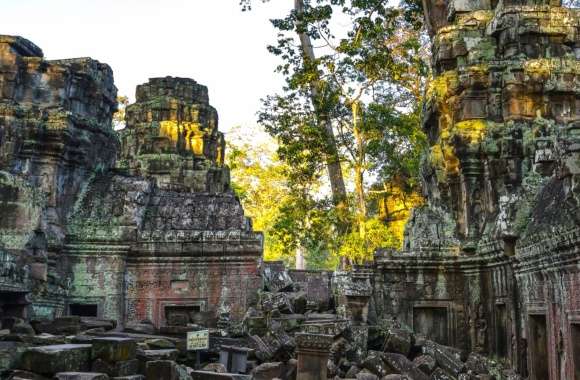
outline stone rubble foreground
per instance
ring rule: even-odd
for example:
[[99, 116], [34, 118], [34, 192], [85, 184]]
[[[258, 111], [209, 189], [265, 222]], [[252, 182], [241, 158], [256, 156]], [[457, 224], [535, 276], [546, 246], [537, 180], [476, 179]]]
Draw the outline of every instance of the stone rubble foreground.
[[[219, 132], [217, 113], [210, 105], [206, 87], [186, 78], [154, 78], [137, 87], [136, 102], [126, 108], [126, 127], [117, 133], [110, 122], [117, 103], [111, 68], [90, 58], [48, 61], [37, 46], [21, 37], [0, 36], [0, 340], [0, 376], [15, 379], [325, 379], [572, 379], [580, 377], [580, 90], [580, 13], [553, 0], [445, 0], [424, 2], [427, 25], [432, 40], [434, 76], [426, 93], [423, 126], [431, 145], [421, 164], [425, 204], [414, 210], [406, 227], [403, 251], [378, 251], [372, 263], [354, 267], [351, 272], [287, 271], [280, 262], [260, 262], [263, 236], [254, 232], [230, 186], [223, 135]], [[202, 369], [197, 369], [196, 355], [185, 348], [186, 331], [210, 328], [210, 349], [201, 352]]]

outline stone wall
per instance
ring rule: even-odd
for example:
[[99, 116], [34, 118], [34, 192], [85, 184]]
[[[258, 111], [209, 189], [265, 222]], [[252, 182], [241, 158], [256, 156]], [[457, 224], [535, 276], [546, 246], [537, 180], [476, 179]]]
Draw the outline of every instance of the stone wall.
[[224, 164], [225, 145], [223, 135], [219, 132], [217, 111], [210, 106], [207, 88], [187, 78], [155, 78], [137, 88], [136, 103], [128, 106], [126, 112], [126, 128], [118, 133], [113, 130], [111, 120], [117, 104], [112, 72], [108, 66], [88, 58], [46, 61], [38, 47], [21, 37], [0, 36], [0, 216], [0, 315], [11, 314], [33, 318], [50, 318], [70, 314], [92, 315], [124, 322], [152, 321], [158, 328], [170, 324], [166, 312], [174, 312], [176, 322], [187, 311], [198, 323], [215, 324], [218, 314], [241, 318], [252, 303], [260, 286], [257, 265], [262, 253], [262, 235], [254, 232], [229, 184], [229, 170]]
[[578, 10], [561, 7], [559, 1], [424, 1], [428, 27], [432, 40], [434, 77], [427, 91], [423, 125], [431, 144], [421, 167], [426, 204], [414, 210], [406, 227], [404, 248], [402, 252], [381, 251], [375, 256], [374, 301], [380, 317], [394, 316], [434, 339], [465, 349], [497, 356], [522, 373], [537, 379], [571, 379], [580, 372], [580, 352], [577, 345], [580, 310], [579, 303], [580, 231], [578, 182], [580, 178], [578, 84], [579, 80], [580, 14]]

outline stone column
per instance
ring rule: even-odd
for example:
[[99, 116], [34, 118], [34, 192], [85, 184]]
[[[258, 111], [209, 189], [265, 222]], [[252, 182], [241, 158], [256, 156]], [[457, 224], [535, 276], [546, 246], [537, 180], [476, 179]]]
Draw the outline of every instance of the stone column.
[[304, 380], [318, 380], [327, 378], [327, 365], [330, 349], [334, 338], [330, 335], [314, 334], [298, 333], [295, 338], [296, 342], [298, 362], [297, 379]]

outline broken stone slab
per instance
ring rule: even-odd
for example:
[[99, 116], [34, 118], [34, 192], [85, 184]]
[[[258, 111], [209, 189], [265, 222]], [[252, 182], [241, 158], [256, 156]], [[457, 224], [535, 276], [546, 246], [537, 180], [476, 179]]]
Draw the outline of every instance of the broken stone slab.
[[366, 358], [361, 362], [361, 367], [380, 377], [393, 373], [391, 368], [386, 365], [383, 359], [383, 353], [376, 351], [369, 351]]
[[109, 376], [103, 373], [85, 372], [63, 372], [55, 374], [54, 380], [109, 380]]
[[93, 359], [101, 359], [104, 361], [109, 362], [128, 361], [136, 358], [137, 345], [135, 340], [131, 338], [115, 337], [101, 337], [92, 340], [92, 355]]
[[368, 370], [365, 370], [358, 373], [357, 374], [355, 378], [357, 379], [355, 380], [379, 380], [379, 377], [372, 373], [366, 371]]
[[252, 372], [252, 380], [268, 380], [276, 378], [287, 379], [296, 378], [296, 374], [297, 362], [294, 358], [285, 363], [283, 362], [271, 362], [263, 363], [256, 367]]
[[431, 375], [431, 376], [430, 380], [454, 380], [458, 378], [447, 374], [442, 368], [438, 368], [434, 370], [434, 371]]
[[55, 345], [27, 348], [22, 355], [19, 367], [22, 369], [42, 374], [55, 374], [61, 372], [84, 372], [89, 371], [92, 346], [87, 344], [66, 344], [62, 345]]
[[271, 361], [284, 361], [290, 358], [295, 349], [295, 344], [294, 339], [284, 332], [271, 333], [262, 337], [252, 336], [250, 338], [255, 349], [255, 353], [257, 358], [264, 362]]
[[168, 339], [160, 338], [153, 338], [149, 339], [145, 339], [144, 343], [148, 345], [152, 350], [161, 349], [171, 349], [175, 348], [175, 343], [172, 341]]
[[11, 380], [52, 380], [48, 378], [38, 374], [32, 372], [16, 369], [18, 370], [12, 370], [6, 373], [4, 373], [6, 379]]
[[474, 352], [472, 352], [468, 357], [467, 361], [465, 363], [465, 367], [467, 371], [470, 371], [475, 374], [484, 374], [486, 375], [490, 373], [490, 368], [491, 366], [488, 359], [482, 355]]
[[123, 331], [131, 333], [143, 334], [152, 335], [156, 334], [156, 330], [154, 325], [151, 322], [143, 321], [139, 323], [127, 323], [124, 328]]
[[288, 273], [284, 264], [282, 261], [273, 261], [269, 262], [264, 262], [261, 271], [265, 289], [274, 292], [279, 292], [292, 289], [294, 284], [293, 280]]
[[202, 368], [203, 371], [217, 373], [226, 373], [228, 372], [224, 364], [220, 363], [211, 363], [209, 364], [208, 364]]
[[117, 327], [117, 323], [115, 320], [103, 319], [91, 317], [81, 317], [81, 328], [84, 330], [99, 328], [102, 328], [106, 331], [112, 330]]
[[389, 328], [386, 333], [384, 350], [386, 351], [403, 354], [403, 355], [408, 356], [413, 346], [413, 334], [408, 331], [401, 329], [393, 329]]
[[176, 360], [179, 353], [178, 349], [163, 349], [159, 350], [141, 350], [137, 351], [137, 359], [145, 361], [168, 360]]
[[146, 380], [191, 380], [191, 376], [189, 376], [185, 367], [179, 365], [173, 361], [161, 360], [159, 361], [153, 361], [147, 362], [146, 367], [146, 372], [145, 374]]
[[14, 323], [10, 329], [11, 334], [29, 335], [31, 336], [35, 335], [35, 331], [31, 325], [28, 322], [24, 321], [16, 321], [18, 322]]
[[191, 380], [256, 380], [250, 376], [246, 375], [238, 374], [223, 373], [219, 373], [204, 371], [194, 371], [190, 372]]
[[437, 365], [435, 358], [429, 355], [421, 355], [413, 359], [413, 363], [422, 371], [426, 374], [429, 375], [433, 372]]
[[428, 376], [418, 369], [415, 364], [411, 361], [405, 356], [401, 354], [393, 353], [384, 353], [382, 357], [387, 366], [392, 370], [387, 374], [401, 374], [411, 378], [415, 380], [429, 380]]
[[0, 341], [0, 369], [5, 369], [14, 368], [19, 361], [23, 353], [29, 345], [21, 342], [8, 342]]
[[39, 333], [47, 333], [55, 335], [75, 335], [81, 332], [81, 321], [80, 317], [76, 316], [66, 316], [57, 318], [51, 321], [45, 321], [37, 322], [34, 326], [35, 330]]
[[134, 375], [138, 373], [139, 369], [139, 360], [135, 359], [120, 361], [109, 362], [102, 359], [93, 359], [92, 366], [92, 371], [105, 373], [110, 376], [114, 377], [118, 377]]
[[464, 370], [465, 364], [461, 360], [461, 355], [459, 351], [450, 347], [444, 346], [431, 341], [426, 341], [422, 347], [423, 353], [432, 356], [436, 361], [439, 367], [440, 367], [446, 372], [456, 377]]

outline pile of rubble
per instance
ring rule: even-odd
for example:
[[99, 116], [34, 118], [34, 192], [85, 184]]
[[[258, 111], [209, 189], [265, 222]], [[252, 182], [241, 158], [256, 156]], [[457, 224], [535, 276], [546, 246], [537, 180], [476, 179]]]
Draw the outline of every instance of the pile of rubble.
[[58, 318], [52, 321], [26, 321], [13, 317], [3, 318], [0, 335], [0, 379], [121, 380], [159, 380], [234, 379], [239, 380], [350, 379], [369, 380], [378, 379], [446, 380], [518, 379], [516, 375], [502, 372], [494, 362], [476, 353], [466, 354], [456, 349], [440, 345], [412, 332], [395, 321], [368, 321], [368, 301], [365, 297], [365, 280], [334, 274], [331, 281], [308, 287], [304, 282], [294, 281], [282, 266], [274, 263], [262, 269], [264, 284], [257, 306], [249, 309], [242, 321], [231, 321], [225, 309], [220, 315], [217, 328], [210, 329], [209, 349], [196, 352], [187, 351], [184, 330], [206, 329], [198, 324], [157, 330], [149, 321], [130, 324], [122, 328], [112, 321], [74, 316]]

